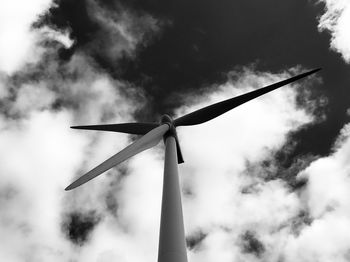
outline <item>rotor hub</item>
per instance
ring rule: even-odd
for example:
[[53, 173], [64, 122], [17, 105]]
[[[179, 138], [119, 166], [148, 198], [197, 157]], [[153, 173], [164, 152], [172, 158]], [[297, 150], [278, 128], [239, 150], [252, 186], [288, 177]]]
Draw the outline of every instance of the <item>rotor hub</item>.
[[160, 119], [161, 124], [169, 124], [171, 127], [173, 124], [173, 120], [169, 115], [165, 114], [163, 116], [162, 114], [161, 121]]
[[176, 131], [173, 120], [169, 115], [165, 114], [161, 117], [161, 119], [160, 123], [162, 124], [166, 124], [169, 125], [169, 130], [165, 133], [164, 138], [165, 139], [170, 136], [177, 137], [176, 132]]

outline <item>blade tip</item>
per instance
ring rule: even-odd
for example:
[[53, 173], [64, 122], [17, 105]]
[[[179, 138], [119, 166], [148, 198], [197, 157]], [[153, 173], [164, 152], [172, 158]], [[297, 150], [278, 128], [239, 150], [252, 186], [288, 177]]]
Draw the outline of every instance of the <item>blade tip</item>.
[[308, 72], [308, 74], [312, 74], [317, 72], [321, 70], [322, 70], [321, 66], [320, 68], [317, 68], [312, 70]]
[[72, 184], [71, 184], [65, 188], [65, 191], [69, 191], [75, 188], [76, 187]]

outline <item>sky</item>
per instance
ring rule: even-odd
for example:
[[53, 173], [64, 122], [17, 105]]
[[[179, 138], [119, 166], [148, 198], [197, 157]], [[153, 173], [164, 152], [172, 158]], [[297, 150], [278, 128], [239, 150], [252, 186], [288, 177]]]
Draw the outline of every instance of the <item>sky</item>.
[[185, 162], [179, 166], [188, 258], [192, 262], [231, 261], [321, 262], [350, 260], [350, 111], [350, 2], [346, 0], [238, 0], [200, 1], [142, 0], [74, 0], [2, 0], [0, 7], [0, 261], [17, 262], [45, 261], [90, 262], [119, 261], [123, 262], [156, 261], [159, 232], [164, 148], [163, 144], [141, 153], [77, 189], [68, 192], [63, 189], [81, 175], [134, 141], [136, 137], [115, 133], [72, 130], [69, 126], [142, 121], [159, 121], [161, 115], [167, 113], [175, 118], [207, 105], [259, 88], [315, 68], [323, 67], [318, 73], [249, 102], [209, 122], [196, 126], [181, 127], [177, 130]]

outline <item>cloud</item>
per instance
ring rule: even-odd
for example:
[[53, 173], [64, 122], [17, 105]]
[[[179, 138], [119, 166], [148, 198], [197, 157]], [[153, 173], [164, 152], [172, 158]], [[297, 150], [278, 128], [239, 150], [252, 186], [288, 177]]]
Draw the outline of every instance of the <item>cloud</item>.
[[331, 48], [341, 54], [344, 60], [348, 63], [350, 62], [350, 34], [348, 26], [350, 23], [350, 6], [349, 1], [345, 0], [320, 0], [325, 6], [325, 13], [320, 17], [319, 22], [319, 30], [322, 31], [326, 30], [332, 35], [330, 44]]
[[[75, 252], [62, 227], [62, 219], [73, 211], [84, 212], [99, 205], [98, 200], [99, 195], [91, 192], [81, 192], [80, 196], [74, 201], [74, 193], [70, 195], [63, 190], [77, 174], [87, 170], [85, 166], [93, 166], [96, 162], [105, 158], [114, 151], [111, 145], [120, 148], [126, 145], [127, 139], [124, 135], [117, 140], [110, 134], [77, 133], [68, 128], [76, 121], [104, 122], [102, 121], [121, 122], [128, 121], [132, 112], [131, 102], [119, 93], [117, 82], [113, 82], [108, 76], [98, 73], [83, 59], [77, 59], [80, 63], [73, 59], [66, 69], [74, 67], [75, 74], [73, 78], [55, 76], [53, 79], [49, 69], [47, 78], [43, 77], [40, 81], [31, 81], [20, 86], [14, 100], [10, 102], [8, 116], [2, 115], [0, 137], [1, 144], [0, 155], [4, 162], [0, 167], [1, 181], [1, 192], [5, 192], [2, 198], [0, 221], [2, 233], [2, 239], [7, 239], [9, 243], [1, 247], [1, 260], [12, 261], [22, 261], [26, 258], [30, 261], [67, 261], [73, 257]], [[3, 258], [8, 255], [8, 259]]]
[[[95, 0], [74, 1], [64, 0], [55, 1], [56, 5], [52, 6], [35, 24], [35, 29], [44, 31], [46, 36], [51, 36], [53, 32], [61, 31], [67, 33], [74, 43], [68, 50], [61, 49], [60, 54], [62, 58], [67, 59], [77, 50], [87, 56], [94, 59], [95, 63], [100, 67], [108, 70], [110, 74], [115, 76], [123, 70], [119, 65], [122, 58], [124, 62], [135, 58], [139, 50], [145, 47], [159, 34], [164, 24], [162, 20], [157, 18], [152, 15], [140, 10], [136, 11], [119, 1], [114, 1], [110, 2]], [[61, 37], [55, 36], [53, 37], [67, 46], [67, 41]]]
[[[70, 192], [63, 190], [71, 181], [131, 142], [131, 138], [121, 134], [69, 130], [69, 125], [133, 121], [133, 113], [143, 105], [143, 95], [136, 87], [120, 79], [114, 79], [94, 63], [90, 52], [100, 52], [117, 60], [124, 56], [137, 57], [137, 47], [159, 30], [157, 21], [147, 13], [139, 17], [129, 10], [120, 11], [118, 18], [96, 2], [91, 14], [102, 27], [101, 34], [107, 36], [105, 44], [98, 40], [77, 51], [66, 61], [61, 61], [56, 53], [59, 47], [42, 44], [46, 38], [61, 42], [61, 46], [69, 47], [72, 43], [68, 35], [70, 31], [58, 31], [51, 26], [30, 29], [36, 18], [51, 6], [51, 2], [37, 2], [32, 5], [29, 14], [19, 25], [24, 38], [28, 40], [27, 51], [12, 57], [4, 56], [0, 77], [0, 102], [2, 106], [0, 117], [0, 180], [0, 261], [115, 261], [156, 261], [159, 229], [164, 147], [160, 146], [140, 154], [80, 188]], [[301, 104], [298, 96], [318, 82], [309, 78], [256, 99], [206, 124], [177, 129], [186, 163], [180, 166], [186, 229], [189, 244], [189, 261], [315, 261], [347, 261], [349, 254], [349, 202], [348, 187], [349, 127], [345, 126], [335, 144], [331, 156], [312, 160], [298, 175], [296, 179], [308, 181], [296, 191], [283, 178], [283, 173], [270, 176], [269, 172], [280, 170], [274, 156], [287, 142], [289, 134], [318, 120], [314, 114], [318, 105]], [[225, 84], [208, 86], [202, 94], [186, 94], [185, 105], [177, 110], [177, 114], [181, 115], [201, 107], [289, 77], [300, 72], [302, 68], [293, 68], [282, 73], [260, 72], [248, 67], [231, 71]], [[6, 47], [16, 40], [3, 37]], [[267, 170], [263, 163], [269, 160], [274, 166]], [[117, 43], [111, 48], [102, 48], [113, 42]]]
[[[7, 239], [6, 245], [1, 245], [1, 259], [8, 261], [22, 261], [25, 256], [28, 260], [42, 261], [106, 261], [113, 258], [123, 261], [155, 261], [157, 254], [163, 160], [163, 148], [159, 147], [138, 155], [119, 168], [111, 171], [77, 190], [67, 193], [62, 190], [74, 178], [125, 146], [129, 140], [124, 135], [70, 131], [67, 127], [74, 123], [124, 122], [132, 120], [131, 116], [138, 96], [124, 96], [119, 90], [125, 88], [125, 83], [112, 79], [95, 68], [88, 58], [78, 54], [65, 64], [50, 63], [38, 79], [24, 77], [15, 87], [16, 92], [13, 98], [7, 100], [8, 115], [2, 115], [0, 137], [1, 144], [0, 155], [6, 162], [0, 169], [2, 183], [1, 193], [2, 211], [0, 215], [2, 239]], [[275, 244], [276, 238], [265, 238], [266, 230], [284, 223], [299, 212], [297, 194], [290, 193], [282, 180], [263, 182], [263, 173], [256, 177], [244, 175], [247, 161], [258, 162], [271, 156], [273, 152], [282, 146], [288, 133], [313, 120], [309, 113], [296, 105], [296, 89], [283, 88], [206, 124], [196, 127], [178, 129], [185, 157], [186, 164], [180, 167], [184, 188], [192, 193], [184, 197], [186, 228], [189, 236], [201, 230], [205, 233], [201, 243], [190, 252], [191, 260], [207, 261], [218, 253], [224, 261], [232, 257], [254, 255], [246, 253], [260, 242], [259, 256], [264, 256], [270, 249], [266, 243]], [[211, 87], [211, 91], [200, 97], [196, 97], [184, 107], [179, 109], [179, 113], [185, 113], [209, 103], [248, 91], [248, 86], [256, 88], [289, 76], [288, 72], [276, 75], [244, 69], [224, 85]], [[76, 242], [72, 238], [72, 218], [78, 222], [76, 231], [86, 227], [84, 240]], [[252, 194], [241, 194], [242, 187], [250, 187]], [[234, 219], [239, 211], [241, 219]], [[250, 230], [252, 225], [256, 226], [255, 231]], [[28, 70], [24, 75], [35, 73]], [[275, 215], [272, 223], [271, 214]]]
[[298, 236], [290, 236], [286, 246], [286, 261], [348, 261], [349, 257], [350, 243], [349, 239], [350, 217], [349, 189], [350, 183], [348, 158], [349, 160], [350, 148], [349, 124], [346, 124], [340, 133], [338, 140], [335, 144], [334, 152], [328, 157], [321, 158], [313, 162], [303, 171], [297, 177], [309, 180], [301, 195], [301, 199], [306, 206], [312, 220], [311, 224], [303, 229]]
[[40, 30], [36, 30], [32, 28], [32, 25], [35, 20], [52, 6], [52, 0], [46, 0], [22, 1], [18, 0], [5, 0], [0, 2], [0, 71], [1, 71], [7, 74], [12, 74], [23, 67], [26, 63], [34, 63], [39, 61], [45, 50], [40, 44], [42, 42], [46, 40], [55, 40], [61, 43], [67, 48], [73, 43], [68, 37], [66, 32], [58, 32], [47, 27]]
[[1, 259], [8, 261], [22, 261], [26, 259], [30, 261], [62, 261], [67, 255], [62, 252], [69, 250], [69, 244], [64, 241], [59, 227], [60, 223], [62, 187], [69, 179], [69, 175], [77, 169], [82, 156], [78, 149], [83, 150], [86, 140], [71, 132], [64, 126], [71, 121], [68, 112], [62, 112], [58, 114], [53, 114], [49, 112], [32, 113], [27, 121], [12, 123], [2, 123], [5, 127], [0, 134], [0, 138], [2, 146], [0, 152], [1, 157], [4, 161], [0, 169], [1, 179], [1, 192], [10, 192], [7, 197], [2, 198], [0, 221], [3, 242], [6, 238], [6, 244], [1, 246]]
[[[184, 127], [178, 131], [180, 136], [186, 163], [180, 167], [184, 186], [189, 193], [185, 198], [186, 231], [190, 236], [200, 231], [207, 235], [190, 254], [190, 261], [210, 261], [218, 259], [222, 261], [242, 260], [247, 261], [253, 261], [259, 258], [272, 258], [277, 254], [272, 250], [281, 244], [280, 240], [285, 236], [285, 228], [293, 217], [297, 216], [300, 211], [300, 204], [296, 193], [290, 191], [288, 184], [281, 179], [266, 180], [267, 171], [262, 167], [251, 173], [248, 168], [250, 163], [258, 164], [265, 160], [273, 159], [275, 153], [286, 143], [288, 133], [296, 130], [313, 121], [313, 116], [304, 109], [297, 105], [297, 86], [301, 83], [297, 83], [290, 87], [286, 87], [243, 105], [228, 113], [208, 123], [192, 127]], [[230, 74], [233, 78], [221, 86], [212, 87], [215, 91], [195, 99], [195, 105], [188, 108], [180, 109], [179, 114], [249, 91], [289, 77], [291, 73], [273, 74], [264, 72], [255, 72], [248, 68]], [[306, 85], [304, 80], [300, 85]], [[246, 238], [247, 235], [255, 237]], [[255, 251], [253, 247], [259, 247]]]
[[99, 30], [94, 34], [94, 38], [87, 46], [89, 52], [100, 55], [106, 60], [110, 62], [115, 62], [124, 56], [130, 57], [134, 57], [138, 48], [147, 45], [150, 39], [160, 31], [162, 25], [161, 21], [146, 13], [139, 12], [135, 13], [130, 9], [126, 8], [119, 4], [116, 4], [115, 8], [108, 9], [104, 7], [96, 1], [90, 0], [88, 3], [88, 12], [92, 20], [99, 25]]
[[[83, 256], [96, 251], [103, 261], [111, 255], [104, 250], [105, 246], [101, 246], [101, 255], [99, 249], [89, 250], [85, 245], [82, 250], [78, 247], [87, 243], [95, 243], [93, 235], [98, 235], [98, 227], [91, 233], [100, 220], [105, 221], [110, 215], [115, 221], [117, 202], [111, 190], [115, 189], [114, 185], [123, 173], [122, 169], [112, 171], [102, 179], [79, 191], [67, 193], [63, 189], [76, 177], [125, 146], [130, 141], [126, 135], [117, 137], [113, 133], [79, 132], [68, 129], [70, 125], [133, 121], [133, 112], [143, 105], [142, 93], [129, 83], [112, 78], [100, 68], [95, 65], [91, 58], [82, 52], [77, 51], [68, 61], [60, 61], [57, 51], [63, 46], [67, 49], [73, 43], [68, 36], [69, 29], [58, 31], [49, 26], [32, 27], [40, 15], [53, 5], [48, 1], [35, 1], [27, 4], [13, 2], [3, 3], [0, 12], [9, 16], [2, 16], [1, 25], [17, 25], [16, 31], [9, 31], [3, 26], [0, 31], [1, 44], [4, 48], [0, 54], [2, 62], [0, 70], [0, 102], [1, 106], [0, 123], [0, 156], [3, 162], [0, 168], [1, 183], [0, 188], [0, 247], [0, 261], [70, 261], [74, 260], [87, 261]], [[77, 230], [77, 237], [83, 241], [75, 241], [72, 230], [73, 220], [78, 222], [73, 230]], [[120, 23], [130, 24], [133, 18], [130, 14], [124, 23], [125, 16], [120, 19]], [[47, 45], [44, 41], [57, 41], [59, 45]], [[93, 221], [91, 228], [83, 232], [84, 226]], [[103, 239], [100, 243], [107, 240], [108, 235], [102, 234]], [[139, 38], [132, 43], [136, 45], [143, 39]], [[122, 46], [116, 51], [121, 52], [126, 48]], [[85, 239], [81, 238], [83, 233], [87, 233]], [[130, 55], [134, 51], [129, 48]], [[144, 24], [145, 31], [148, 26]]]
[[[274, 158], [274, 154], [286, 141], [286, 134], [314, 120], [310, 112], [296, 106], [295, 102], [296, 96], [295, 89], [284, 88], [242, 106], [210, 123], [195, 127], [184, 127], [180, 132], [186, 164], [180, 167], [185, 191], [185, 212], [187, 234], [193, 239], [197, 234], [201, 236], [196, 244], [192, 243], [189, 255], [191, 261], [210, 261], [218, 259], [222, 261], [343, 261], [349, 261], [349, 226], [350, 220], [349, 185], [350, 125], [345, 125], [333, 147], [333, 152], [327, 157], [317, 157], [299, 172], [296, 179], [307, 182], [301, 188], [293, 190], [283, 178], [283, 174], [277, 174], [271, 178], [269, 173], [280, 169], [265, 168], [262, 161]], [[190, 108], [185, 108], [186, 112], [221, 99], [221, 95], [228, 97], [228, 92], [235, 88], [246, 91], [244, 87], [265, 84], [266, 79], [278, 77], [274, 75], [254, 73], [247, 70], [235, 81], [230, 81], [208, 96], [197, 97], [195, 105]], [[249, 169], [248, 163], [262, 164], [259, 169]]]
[[[199, 243], [194, 243], [189, 254], [191, 261], [211, 261], [215, 259], [222, 261], [231, 261], [235, 259], [254, 260], [257, 255], [262, 258], [278, 256], [272, 249], [277, 245], [284, 247], [280, 243], [283, 238], [288, 236], [286, 228], [294, 217], [299, 216], [300, 204], [297, 193], [291, 192], [286, 182], [280, 179], [265, 181], [263, 172], [249, 175], [246, 171], [247, 162], [256, 162], [272, 158], [274, 153], [285, 143], [289, 132], [313, 121], [313, 117], [305, 110], [298, 107], [296, 102], [297, 92], [296, 84], [293, 88], [284, 88], [243, 106], [209, 123], [194, 127], [184, 127], [178, 130], [185, 157], [185, 164], [180, 166], [180, 173], [185, 194], [183, 201], [187, 234], [190, 238], [202, 231]], [[113, 213], [105, 215], [91, 235], [91, 239], [80, 252], [80, 260], [97, 261], [105, 259], [117, 258], [123, 261], [154, 261], [157, 257], [163, 160], [162, 162], [163, 149], [156, 148], [132, 158], [128, 165], [128, 174], [114, 186], [113, 193], [118, 207], [113, 220]], [[274, 74], [257, 72], [247, 69], [237, 72], [236, 78], [220, 86], [213, 86], [212, 90], [199, 97], [193, 95], [193, 101], [187, 101], [187, 106], [179, 109], [178, 114], [189, 112], [199, 107], [288, 77], [291, 73]], [[243, 189], [248, 187], [251, 193], [242, 193]]]

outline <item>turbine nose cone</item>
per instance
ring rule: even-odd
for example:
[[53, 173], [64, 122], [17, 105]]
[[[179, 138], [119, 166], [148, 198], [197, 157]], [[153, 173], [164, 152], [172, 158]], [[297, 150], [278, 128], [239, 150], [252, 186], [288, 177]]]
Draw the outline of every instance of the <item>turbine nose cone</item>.
[[167, 123], [171, 125], [173, 124], [173, 120], [169, 115], [165, 114], [161, 117], [161, 122], [162, 124], [166, 124]]

